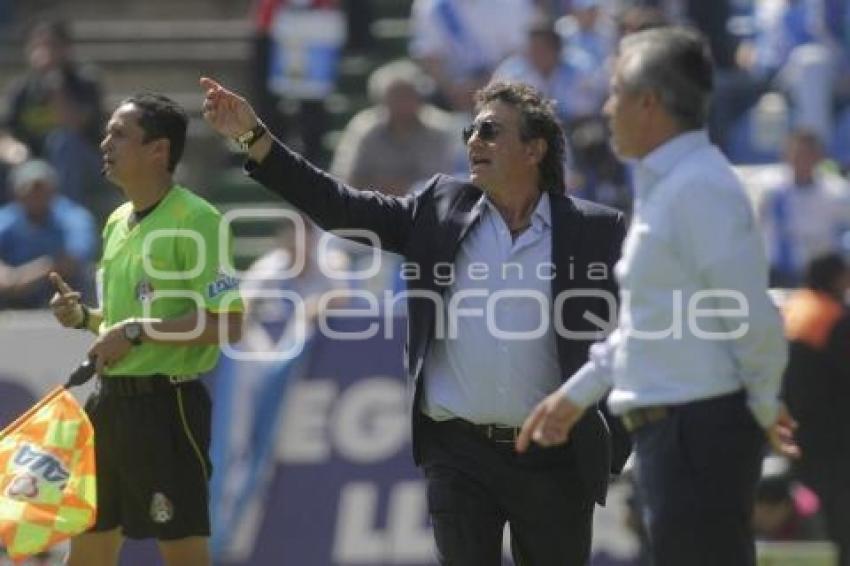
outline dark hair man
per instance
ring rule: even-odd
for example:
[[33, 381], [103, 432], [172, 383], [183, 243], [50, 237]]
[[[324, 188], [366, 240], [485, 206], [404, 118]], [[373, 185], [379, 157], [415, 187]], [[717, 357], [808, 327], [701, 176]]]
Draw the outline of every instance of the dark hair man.
[[[594, 277], [593, 265], [608, 274], [619, 256], [624, 227], [622, 215], [613, 210], [565, 196], [562, 170], [564, 139], [551, 106], [534, 89], [522, 84], [492, 84], [477, 94], [477, 116], [464, 133], [470, 169], [469, 182], [436, 174], [421, 193], [400, 198], [353, 190], [310, 165], [269, 135], [246, 100], [210, 79], [203, 79], [205, 117], [217, 132], [242, 141], [248, 152], [248, 170], [255, 179], [309, 215], [323, 229], [356, 227], [373, 232], [384, 249], [400, 254], [419, 270], [407, 278], [409, 323], [407, 363], [411, 388], [414, 458], [425, 473], [439, 559], [442, 564], [500, 565], [503, 526], [510, 523], [514, 558], [520, 564], [584, 564], [589, 558], [593, 504], [604, 500], [611, 463], [609, 431], [600, 412], [589, 410], [571, 444], [517, 455], [512, 445], [525, 414], [586, 360], [588, 339], [569, 339], [569, 331], [597, 336], [599, 328], [581, 316], [588, 312], [607, 320], [615, 291], [611, 277]], [[451, 265], [457, 277], [441, 285], [434, 266]], [[502, 271], [505, 264], [520, 266], [526, 277]], [[447, 319], [457, 321], [455, 336], [438, 322]], [[481, 313], [492, 300], [492, 317], [468, 315], [472, 310]], [[590, 291], [580, 298], [564, 296], [571, 290]]]

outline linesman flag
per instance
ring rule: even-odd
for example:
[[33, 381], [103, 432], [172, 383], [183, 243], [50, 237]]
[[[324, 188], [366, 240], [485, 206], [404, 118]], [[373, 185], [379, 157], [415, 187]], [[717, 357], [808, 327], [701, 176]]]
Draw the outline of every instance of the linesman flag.
[[0, 542], [14, 561], [43, 551], [61, 541], [85, 531], [94, 523], [96, 512], [96, 481], [93, 427], [86, 414], [67, 390], [60, 385], [0, 433]]

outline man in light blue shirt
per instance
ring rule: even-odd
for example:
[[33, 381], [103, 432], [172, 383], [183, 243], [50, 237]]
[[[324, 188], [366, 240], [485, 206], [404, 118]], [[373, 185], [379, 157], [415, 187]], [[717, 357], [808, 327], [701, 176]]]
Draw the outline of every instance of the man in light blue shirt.
[[766, 433], [773, 447], [790, 456], [797, 452], [790, 435], [794, 424], [778, 400], [781, 377], [788, 356], [780, 318], [767, 293], [767, 264], [748, 200], [728, 161], [709, 141], [703, 128], [712, 86], [712, 61], [705, 39], [692, 30], [673, 27], [640, 32], [623, 40], [605, 112], [611, 121], [614, 148], [620, 157], [635, 159], [636, 211], [616, 271], [622, 295], [618, 324], [606, 341], [592, 346], [590, 360], [531, 413], [517, 442], [522, 453], [532, 439], [543, 446], [563, 442], [582, 412], [610, 391], [609, 407], [620, 416], [635, 441], [637, 484], [655, 566], [750, 565], [756, 563], [749, 521]]

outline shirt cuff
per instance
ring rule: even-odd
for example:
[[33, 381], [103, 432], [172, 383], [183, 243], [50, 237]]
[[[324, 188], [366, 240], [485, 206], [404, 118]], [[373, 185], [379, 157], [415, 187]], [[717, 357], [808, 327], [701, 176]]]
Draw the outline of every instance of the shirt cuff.
[[754, 417], [763, 429], [768, 429], [773, 425], [777, 418], [779, 411], [779, 403], [777, 400], [767, 401], [755, 400], [751, 398], [748, 401], [748, 405]]
[[603, 372], [591, 362], [587, 362], [560, 387], [559, 391], [571, 401], [582, 408], [586, 408], [594, 404], [605, 396], [609, 388], [608, 384], [604, 378]]

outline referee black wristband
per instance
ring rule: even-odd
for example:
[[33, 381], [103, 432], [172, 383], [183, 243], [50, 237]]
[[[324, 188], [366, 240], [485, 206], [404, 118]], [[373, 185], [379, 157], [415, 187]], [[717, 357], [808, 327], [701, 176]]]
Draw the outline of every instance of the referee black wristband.
[[88, 308], [84, 304], [80, 304], [81, 308], [83, 312], [83, 317], [80, 323], [73, 328], [77, 329], [87, 329], [90, 317], [90, 313]]

